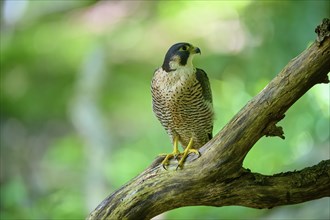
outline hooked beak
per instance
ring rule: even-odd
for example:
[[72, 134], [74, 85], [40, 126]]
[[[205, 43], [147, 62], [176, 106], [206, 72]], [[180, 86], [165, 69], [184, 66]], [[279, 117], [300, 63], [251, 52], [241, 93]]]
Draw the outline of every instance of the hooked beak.
[[201, 54], [201, 50], [197, 47], [193, 47], [191, 50], [191, 53], [196, 54], [198, 53]]

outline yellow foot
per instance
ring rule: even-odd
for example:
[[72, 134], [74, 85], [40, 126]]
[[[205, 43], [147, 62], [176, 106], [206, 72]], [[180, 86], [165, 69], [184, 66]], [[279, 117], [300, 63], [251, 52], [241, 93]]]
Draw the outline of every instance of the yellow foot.
[[173, 152], [169, 154], [163, 154], [160, 156], [166, 156], [162, 162], [163, 163], [161, 163], [164, 169], [167, 170], [166, 167], [168, 164], [169, 166], [169, 160], [174, 157], [175, 159], [181, 154], [178, 149], [178, 137], [175, 137], [173, 143]]
[[161, 163], [164, 169], [167, 170], [166, 166], [170, 165], [169, 164], [170, 159], [175, 158], [179, 157], [177, 156], [181, 154], [180, 152], [175, 152], [173, 151], [172, 153], [168, 154], [164, 154], [161, 156], [166, 156], [162, 162], [163, 163]]
[[185, 160], [190, 153], [194, 153], [198, 155], [199, 158], [200, 156], [200, 152], [198, 150], [194, 149], [192, 149], [192, 147], [193, 139], [191, 138], [189, 142], [187, 147], [186, 148], [183, 153], [183, 155], [180, 160], [176, 169], [176, 171], [179, 167], [182, 168]]

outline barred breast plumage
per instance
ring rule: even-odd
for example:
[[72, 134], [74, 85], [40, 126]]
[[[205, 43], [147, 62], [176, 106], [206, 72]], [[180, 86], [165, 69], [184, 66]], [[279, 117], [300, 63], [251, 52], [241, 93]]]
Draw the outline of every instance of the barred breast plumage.
[[[176, 71], [168, 73], [160, 67], [154, 74], [152, 82], [152, 96], [153, 110], [159, 120], [173, 141], [175, 135], [179, 136], [179, 141], [185, 149], [191, 137], [193, 137], [193, 148], [198, 149], [211, 139], [212, 135], [213, 121], [213, 112], [211, 95], [211, 91], [209, 86], [208, 79], [204, 71], [197, 69], [193, 69], [193, 73]], [[207, 81], [201, 83], [198, 79]]]
[[213, 120], [213, 114], [212, 97], [209, 80], [206, 74], [203, 70], [193, 67], [192, 62], [193, 55], [200, 52], [199, 48], [194, 47], [190, 44], [186, 43], [179, 43], [172, 46], [166, 54], [163, 65], [155, 71], [152, 81], [151, 86], [153, 110], [156, 116], [171, 138], [174, 146], [174, 150], [172, 154], [168, 154], [163, 162], [163, 166], [167, 166], [169, 158], [174, 157], [179, 153], [177, 149], [177, 142], [180, 142], [183, 148], [188, 150], [180, 161], [178, 166], [182, 166], [185, 157], [192, 152], [196, 153], [196, 150], [189, 149], [197, 149], [201, 147], [212, 138]]

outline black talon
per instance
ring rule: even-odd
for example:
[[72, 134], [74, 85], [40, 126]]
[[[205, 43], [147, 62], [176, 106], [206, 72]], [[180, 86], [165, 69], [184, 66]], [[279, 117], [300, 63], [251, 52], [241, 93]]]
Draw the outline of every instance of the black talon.
[[197, 157], [198, 159], [201, 155], [201, 154], [198, 150], [198, 157]]
[[162, 166], [166, 171], [167, 169], [165, 164], [162, 164]]

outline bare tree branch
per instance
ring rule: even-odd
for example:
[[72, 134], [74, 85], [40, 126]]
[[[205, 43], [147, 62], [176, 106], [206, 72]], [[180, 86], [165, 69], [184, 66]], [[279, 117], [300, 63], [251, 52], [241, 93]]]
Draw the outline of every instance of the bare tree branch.
[[263, 136], [278, 136], [284, 139], [283, 128], [276, 126], [277, 122], [284, 118], [285, 112], [302, 96], [313, 86], [319, 83], [329, 83], [327, 74], [330, 70], [330, 20], [325, 18], [321, 26], [317, 26], [318, 40], [298, 56], [290, 61], [287, 65], [258, 95], [248, 102], [220, 132], [200, 150], [202, 156], [198, 159], [193, 156], [188, 157], [182, 170], [175, 170], [176, 164], [170, 164], [168, 172], [159, 165], [162, 158], [157, 158], [151, 166], [138, 176], [109, 196], [89, 215], [88, 219], [148, 219], [166, 211], [180, 207], [201, 205], [216, 206], [238, 205], [256, 208], [270, 208], [275, 206], [299, 203], [323, 197], [330, 196], [330, 160], [321, 162], [317, 165], [299, 171], [276, 174], [272, 176], [268, 176], [250, 172], [242, 167], [243, 160], [255, 143]]

